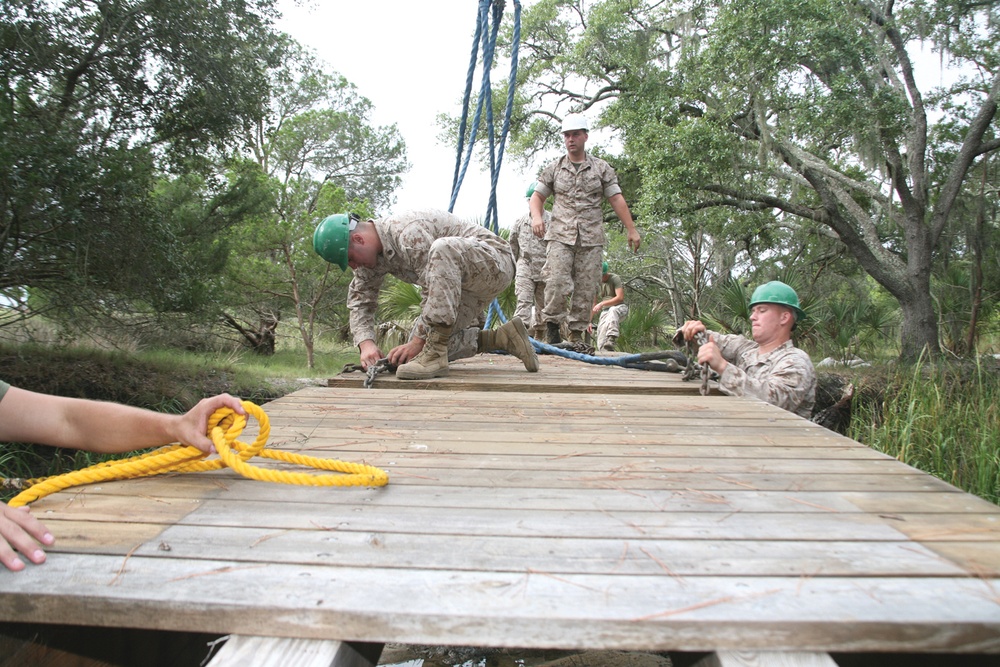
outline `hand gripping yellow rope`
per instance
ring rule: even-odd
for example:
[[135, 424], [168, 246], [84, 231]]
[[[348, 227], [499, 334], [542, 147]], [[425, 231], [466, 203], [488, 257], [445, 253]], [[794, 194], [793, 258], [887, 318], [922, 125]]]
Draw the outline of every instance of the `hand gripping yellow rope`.
[[[96, 464], [86, 468], [61, 475], [35, 480], [35, 484], [14, 497], [8, 504], [13, 507], [22, 506], [61, 490], [84, 484], [150, 476], [172, 472], [196, 472], [214, 470], [228, 467], [251, 479], [280, 483], [315, 486], [385, 486], [388, 482], [388, 476], [383, 470], [369, 465], [312, 457], [264, 448], [270, 433], [269, 418], [260, 407], [250, 401], [241, 401], [244, 410], [258, 421], [259, 433], [252, 446], [237, 440], [246, 425], [246, 416], [240, 415], [228, 407], [215, 411], [208, 421], [207, 433], [215, 445], [220, 458], [211, 460], [202, 460], [208, 455], [195, 447], [178, 444], [168, 445], [139, 456]], [[346, 474], [316, 474], [265, 469], [247, 464], [249, 459], [257, 455], [289, 463]]]

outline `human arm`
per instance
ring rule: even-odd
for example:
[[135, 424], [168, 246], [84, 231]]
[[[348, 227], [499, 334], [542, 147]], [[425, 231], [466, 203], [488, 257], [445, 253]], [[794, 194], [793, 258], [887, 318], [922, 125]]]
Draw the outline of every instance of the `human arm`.
[[105, 453], [120, 453], [178, 442], [196, 447], [207, 453], [214, 451], [213, 443], [206, 434], [208, 419], [219, 408], [228, 407], [242, 415], [246, 414], [238, 398], [223, 394], [204, 399], [184, 415], [167, 414], [115, 403], [54, 396], [11, 387], [0, 403], [0, 440], [33, 443]]
[[426, 339], [413, 335], [407, 342], [392, 349], [389, 353], [387, 358], [389, 363], [395, 366], [398, 366], [408, 362], [419, 354], [426, 344]]
[[[47, 395], [11, 387], [0, 401], [0, 440], [35, 443], [107, 453], [128, 451], [178, 442], [210, 452], [215, 448], [206, 434], [209, 417], [220, 408], [227, 407], [242, 415], [246, 414], [239, 399], [223, 394], [204, 399], [184, 415], [170, 415], [119, 404]], [[46, 556], [41, 547], [54, 544], [54, 536], [24, 507], [12, 508], [0, 502], [0, 562], [11, 571], [23, 570], [25, 565], [18, 552], [35, 564], [44, 563]]]
[[362, 367], [367, 370], [370, 367], [378, 362], [384, 356], [374, 340], [370, 339], [365, 339], [359, 343], [360, 359]]
[[605, 308], [609, 308], [624, 303], [624, 287], [615, 288], [615, 294], [607, 299], [595, 303], [592, 310], [592, 315], [595, 315]]
[[519, 261], [521, 254], [520, 242], [519, 238], [523, 228], [522, 222], [524, 218], [520, 218], [513, 226], [509, 235], [508, 242], [511, 248], [515, 262]]
[[608, 198], [608, 202], [625, 227], [627, 232], [628, 247], [634, 252], [638, 252], [641, 242], [641, 237], [635, 225], [629, 208], [626, 201], [621, 193], [617, 193]]
[[[729, 395], [754, 397], [809, 419], [815, 398], [816, 378], [812, 363], [807, 354], [794, 346], [787, 345], [771, 352], [746, 369], [733, 362], [719, 376], [719, 389]], [[731, 346], [724, 339], [721, 346], [724, 354], [729, 355]]]
[[712, 369], [721, 374], [729, 364], [727, 360], [723, 355], [716, 339], [716, 335], [708, 331], [703, 322], [699, 320], [687, 320], [679, 331], [684, 341], [692, 341], [700, 333], [705, 333], [708, 341], [699, 347], [697, 355], [697, 363], [701, 364], [707, 362]]
[[349, 325], [354, 343], [359, 348], [361, 365], [365, 368], [382, 358], [382, 354], [376, 343], [375, 314], [377, 307], [379, 293], [384, 277], [383, 273], [376, 274], [374, 270], [358, 267], [354, 272], [354, 276], [349, 286], [346, 304], [349, 312]]
[[536, 190], [529, 201], [529, 209], [532, 222], [531, 224], [533, 233], [539, 238], [543, 238], [545, 234], [545, 225], [543, 212], [544, 210], [544, 203], [546, 199], [541, 193]]

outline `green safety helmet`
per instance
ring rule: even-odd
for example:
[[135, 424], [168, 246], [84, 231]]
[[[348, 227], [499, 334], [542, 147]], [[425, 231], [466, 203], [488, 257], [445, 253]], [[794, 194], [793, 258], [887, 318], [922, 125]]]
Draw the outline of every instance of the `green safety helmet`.
[[526, 198], [530, 199], [532, 197], [535, 190], [537, 186], [537, 181], [533, 181], [528, 187], [526, 193]]
[[602, 275], [608, 274], [609, 272], [609, 265], [607, 261], [603, 261], [602, 264]]
[[759, 303], [773, 303], [786, 306], [792, 309], [796, 316], [796, 321], [801, 320], [807, 316], [800, 306], [797, 294], [790, 286], [780, 281], [771, 281], [756, 288], [752, 295], [749, 305], [750, 308]]
[[356, 214], [341, 214], [328, 215], [317, 227], [314, 233], [313, 242], [314, 249], [325, 261], [338, 265], [342, 270], [346, 270], [348, 265], [348, 255], [349, 235], [360, 219]]

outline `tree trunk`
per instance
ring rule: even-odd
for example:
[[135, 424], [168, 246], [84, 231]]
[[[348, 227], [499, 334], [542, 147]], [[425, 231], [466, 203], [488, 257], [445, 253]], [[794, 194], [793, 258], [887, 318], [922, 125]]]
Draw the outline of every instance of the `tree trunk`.
[[255, 353], [262, 356], [274, 356], [276, 349], [276, 331], [278, 324], [278, 318], [272, 315], [269, 315], [261, 317], [252, 348]]
[[251, 349], [254, 353], [263, 356], [271, 356], [275, 354], [276, 348], [276, 330], [280, 320], [280, 316], [276, 314], [260, 314], [259, 322], [255, 329], [249, 326], [245, 326], [230, 314], [223, 312], [221, 316], [224, 324], [237, 332], [242, 336], [247, 347]]
[[985, 224], [986, 195], [986, 187], [988, 175], [988, 156], [985, 156], [982, 165], [982, 176], [976, 218], [973, 231], [968, 243], [973, 248], [973, 260], [970, 290], [971, 302], [971, 312], [964, 352], [973, 356], [977, 355], [978, 325], [979, 314], [982, 306], [982, 289], [984, 280], [983, 265], [983, 236]]
[[906, 362], [914, 362], [927, 355], [934, 357], [940, 354], [940, 349], [938, 337], [938, 321], [929, 289], [912, 290], [908, 296], [898, 298], [903, 317], [900, 341], [901, 339], [900, 360]]

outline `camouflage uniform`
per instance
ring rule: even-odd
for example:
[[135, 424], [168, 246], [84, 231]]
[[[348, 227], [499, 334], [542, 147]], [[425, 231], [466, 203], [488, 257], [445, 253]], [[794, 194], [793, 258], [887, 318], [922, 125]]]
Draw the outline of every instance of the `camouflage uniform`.
[[727, 395], [755, 397], [809, 419], [814, 405], [817, 380], [813, 365], [808, 355], [788, 341], [766, 355], [758, 355], [758, 343], [736, 334], [720, 334], [712, 332], [713, 337], [720, 349], [722, 355], [729, 363], [719, 379], [719, 389]]
[[566, 154], [546, 166], [539, 176], [535, 192], [544, 197], [555, 196], [551, 223], [546, 225], [547, 257], [542, 277], [546, 285], [543, 314], [545, 321], [560, 323], [566, 319], [571, 333], [580, 334], [587, 329], [591, 321], [592, 298], [600, 282], [602, 254], [605, 238], [601, 201], [622, 192], [614, 169], [605, 161], [587, 154], [585, 161], [577, 168]]
[[379, 292], [386, 273], [422, 288], [421, 312], [410, 335], [426, 339], [430, 327], [453, 327], [448, 344], [449, 360], [465, 358], [477, 354], [480, 317], [488, 305], [513, 280], [515, 263], [509, 243], [484, 227], [466, 222], [446, 211], [428, 210], [403, 213], [373, 221], [383, 248], [374, 268], [357, 267], [348, 290], [347, 306], [350, 312], [350, 324], [356, 346], [366, 339], [376, 340], [375, 317]]
[[[619, 337], [619, 329], [621, 321], [628, 315], [628, 305], [623, 303], [602, 310], [599, 320], [596, 345], [598, 349], [602, 349], [610, 336], [615, 338]], [[614, 297], [618, 289], [624, 289], [624, 283], [618, 275], [609, 272], [607, 281], [600, 283], [599, 301]]]
[[[510, 232], [510, 243], [516, 262], [515, 289], [517, 304], [514, 316], [519, 318], [529, 327], [536, 327], [543, 324], [542, 313], [545, 283], [540, 279], [546, 256], [546, 242], [533, 234], [530, 214], [519, 218]], [[545, 210], [542, 215], [547, 226], [551, 220], [551, 214]]]

